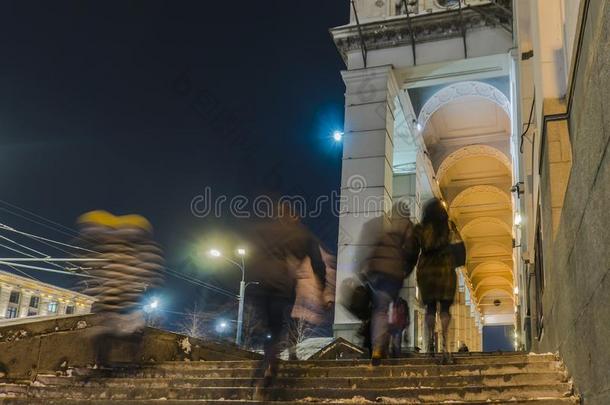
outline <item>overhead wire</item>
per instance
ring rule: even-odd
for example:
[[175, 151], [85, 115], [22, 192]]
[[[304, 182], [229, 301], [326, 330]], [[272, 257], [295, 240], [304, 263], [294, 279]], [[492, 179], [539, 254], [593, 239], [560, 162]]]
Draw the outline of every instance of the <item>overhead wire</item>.
[[[72, 235], [55, 227], [45, 224], [22, 215], [4, 207], [0, 207], [0, 209], [26, 220], [71, 237], [74, 238], [82, 239], [75, 230], [72, 229], [27, 210], [14, 205], [0, 199], [0, 202], [11, 207], [19, 210], [40, 219], [56, 225], [73, 233]], [[5, 224], [0, 223], [0, 230], [2, 229], [13, 232], [32, 239], [68, 254], [74, 256], [74, 254], [51, 244], [55, 243], [61, 246], [67, 247], [91, 253], [100, 254], [100, 252], [61, 242], [18, 230]], [[229, 291], [184, 274], [165, 266], [164, 265], [163, 271], [172, 276], [195, 285], [201, 286], [215, 292], [231, 298], [237, 298], [237, 295]], [[77, 269], [83, 269], [82, 267], [76, 266], [68, 262]], [[33, 250], [23, 245], [19, 246]], [[39, 251], [38, 254], [44, 254]]]

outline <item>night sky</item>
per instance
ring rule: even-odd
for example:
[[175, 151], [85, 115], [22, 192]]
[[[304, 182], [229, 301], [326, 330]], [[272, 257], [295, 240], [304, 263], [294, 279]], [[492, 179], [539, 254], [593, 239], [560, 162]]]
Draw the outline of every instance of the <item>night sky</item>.
[[[162, 244], [170, 267], [236, 290], [237, 271], [209, 263], [199, 254], [215, 242], [230, 248], [238, 238], [242, 220], [228, 218], [196, 218], [190, 211], [191, 200], [209, 186], [214, 194], [255, 196], [263, 192], [301, 194], [310, 199], [339, 189], [341, 148], [329, 137], [333, 130], [342, 128], [344, 87], [339, 73], [344, 66], [327, 29], [348, 22], [349, 2], [321, 0], [273, 1], [26, 1], [2, 1], [0, 5], [0, 85], [1, 199], [73, 229], [78, 215], [91, 209], [105, 209], [117, 214], [140, 213], [154, 223], [156, 239]], [[165, 293], [166, 308], [179, 311], [205, 295], [201, 288], [169, 278]], [[68, 243], [69, 236], [6, 212], [7, 205], [0, 205], [0, 222]], [[331, 249], [336, 249], [338, 219], [329, 214], [305, 222]], [[30, 273], [46, 280], [45, 274]]]

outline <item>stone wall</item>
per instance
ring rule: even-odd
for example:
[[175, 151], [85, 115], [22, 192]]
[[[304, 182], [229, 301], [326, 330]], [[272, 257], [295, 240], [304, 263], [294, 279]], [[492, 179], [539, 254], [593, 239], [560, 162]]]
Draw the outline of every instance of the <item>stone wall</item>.
[[545, 287], [543, 297], [544, 330], [540, 342], [534, 341], [534, 351], [559, 352], [566, 364], [584, 404], [610, 404], [610, 252], [610, 156], [608, 152], [610, 136], [610, 14], [610, 6], [606, 0], [590, 0], [579, 62], [574, 78], [575, 84], [568, 124], [572, 153], [572, 166], [555, 239], [552, 230], [553, 216], [551, 200], [552, 179], [548, 147], [544, 156], [541, 184], [541, 196], [544, 254]]
[[[70, 368], [95, 367], [97, 350], [100, 342], [95, 338], [108, 328], [103, 319], [95, 315], [82, 315], [31, 322], [0, 327], [0, 382], [3, 377], [12, 380], [35, 378], [37, 374], [64, 372]], [[145, 327], [141, 332], [120, 337], [108, 337], [103, 340], [108, 350], [108, 361], [113, 364], [137, 365], [167, 361], [200, 361], [260, 359], [260, 355], [242, 350], [231, 344], [199, 340], [163, 330]]]

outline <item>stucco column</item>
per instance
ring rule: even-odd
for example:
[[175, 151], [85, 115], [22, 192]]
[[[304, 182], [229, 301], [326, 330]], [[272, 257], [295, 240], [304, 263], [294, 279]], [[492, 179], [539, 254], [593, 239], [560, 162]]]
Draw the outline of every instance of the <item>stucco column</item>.
[[342, 305], [342, 283], [362, 270], [365, 260], [370, 253], [377, 239], [387, 226], [392, 202], [392, 184], [393, 140], [395, 100], [398, 90], [392, 67], [388, 65], [374, 68], [343, 71], [342, 75], [346, 86], [346, 99], [341, 187], [341, 201], [339, 227], [337, 276], [337, 301], [335, 315], [334, 334], [352, 341], [356, 340], [355, 332], [359, 325], [359, 321], [346, 311]]
[[529, 3], [532, 25], [534, 79], [536, 90], [536, 113], [537, 127], [542, 129], [543, 109], [544, 99], [551, 98], [557, 99], [565, 96], [567, 87], [567, 78], [564, 45], [564, 24], [562, 14], [562, 0], [534, 0]]
[[65, 314], [65, 310], [67, 305], [65, 302], [59, 301], [58, 304], [57, 315], [61, 315]]
[[19, 316], [20, 318], [27, 317], [28, 315], [29, 308], [30, 302], [32, 296], [32, 292], [27, 292], [22, 290], [21, 293], [19, 309]]
[[39, 306], [39, 315], [48, 315], [48, 306], [51, 300], [49, 297], [46, 297], [41, 295]]
[[11, 290], [12, 292], [12, 287], [11, 287], [7, 285], [1, 285], [0, 288], [0, 319], [4, 319], [6, 317], [6, 313], [9, 301]]

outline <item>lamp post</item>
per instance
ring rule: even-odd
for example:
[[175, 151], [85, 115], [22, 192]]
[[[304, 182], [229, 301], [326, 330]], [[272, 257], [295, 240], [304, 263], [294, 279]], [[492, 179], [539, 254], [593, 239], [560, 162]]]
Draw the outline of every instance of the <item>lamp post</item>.
[[243, 321], [245, 290], [248, 284], [258, 284], [257, 282], [247, 283], [245, 281], [245, 262], [244, 258], [246, 253], [245, 249], [239, 248], [237, 252], [241, 259], [241, 263], [235, 261], [223, 255], [219, 250], [213, 249], [209, 252], [212, 257], [220, 257], [231, 263], [239, 268], [242, 274], [242, 278], [241, 279], [238, 300], [239, 298], [238, 314], [237, 323], [236, 340], [235, 338], [236, 345], [241, 346], [242, 341]]

